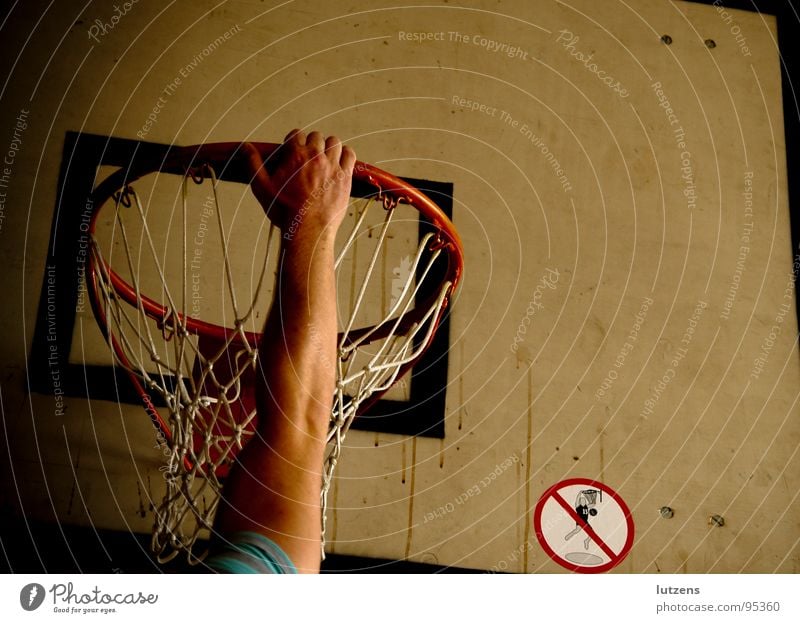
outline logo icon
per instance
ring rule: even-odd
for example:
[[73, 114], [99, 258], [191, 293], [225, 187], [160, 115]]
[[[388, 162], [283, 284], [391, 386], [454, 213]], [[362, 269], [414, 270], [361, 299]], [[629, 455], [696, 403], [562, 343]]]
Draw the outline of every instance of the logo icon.
[[23, 609], [27, 611], [33, 611], [40, 607], [44, 600], [45, 596], [45, 590], [43, 586], [37, 583], [32, 583], [23, 587], [20, 593], [20, 603]]

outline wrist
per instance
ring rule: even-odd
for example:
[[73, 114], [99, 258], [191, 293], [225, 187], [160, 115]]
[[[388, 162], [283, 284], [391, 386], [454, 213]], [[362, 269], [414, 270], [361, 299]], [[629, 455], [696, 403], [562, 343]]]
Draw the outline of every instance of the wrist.
[[303, 222], [296, 219], [281, 229], [281, 236], [282, 242], [285, 247], [301, 247], [305, 248], [332, 247], [335, 240], [337, 228], [330, 224], [318, 224], [310, 222]]

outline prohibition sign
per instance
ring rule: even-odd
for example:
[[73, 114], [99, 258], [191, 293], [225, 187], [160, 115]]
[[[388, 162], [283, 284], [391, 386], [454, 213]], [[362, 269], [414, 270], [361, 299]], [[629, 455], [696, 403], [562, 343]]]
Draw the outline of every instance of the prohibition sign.
[[632, 547], [634, 535], [634, 525], [630, 510], [620, 496], [607, 485], [590, 479], [575, 478], [562, 481], [549, 488], [540, 498], [535, 508], [533, 520], [536, 537], [544, 551], [557, 563], [565, 568], [578, 573], [599, 573], [607, 571], [619, 564], [627, 555]]

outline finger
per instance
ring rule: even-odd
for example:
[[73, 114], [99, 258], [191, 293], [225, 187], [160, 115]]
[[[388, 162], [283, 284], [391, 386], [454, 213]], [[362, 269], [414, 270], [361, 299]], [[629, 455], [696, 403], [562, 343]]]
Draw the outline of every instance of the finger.
[[266, 210], [271, 202], [271, 198], [269, 190], [269, 178], [262, 157], [256, 148], [250, 143], [245, 143], [242, 148], [246, 159], [251, 181], [251, 187], [255, 196]]
[[325, 152], [328, 158], [331, 163], [339, 163], [341, 158], [342, 146], [341, 142], [336, 136], [329, 136], [325, 142]]
[[295, 128], [288, 133], [284, 139], [284, 144], [293, 143], [299, 145], [303, 145], [306, 143], [306, 139], [305, 134], [302, 130]]
[[317, 131], [313, 131], [306, 137], [306, 146], [311, 148], [318, 153], [324, 152], [325, 147], [325, 140], [323, 134]]
[[342, 149], [340, 160], [340, 165], [343, 170], [349, 174], [352, 174], [356, 161], [356, 154], [354, 150], [345, 144]]

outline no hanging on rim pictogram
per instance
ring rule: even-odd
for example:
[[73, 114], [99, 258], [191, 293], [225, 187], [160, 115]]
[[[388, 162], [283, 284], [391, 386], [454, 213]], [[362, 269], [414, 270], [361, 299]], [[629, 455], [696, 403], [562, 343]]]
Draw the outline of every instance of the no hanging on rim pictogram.
[[544, 551], [559, 565], [574, 572], [585, 573], [599, 573], [607, 571], [618, 565], [626, 557], [632, 546], [634, 537], [634, 524], [630, 510], [620, 496], [612, 489], [601, 482], [584, 478], [574, 478], [559, 482], [549, 488], [540, 498], [535, 508], [533, 521], [536, 537]]

